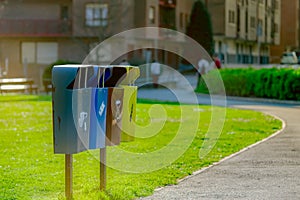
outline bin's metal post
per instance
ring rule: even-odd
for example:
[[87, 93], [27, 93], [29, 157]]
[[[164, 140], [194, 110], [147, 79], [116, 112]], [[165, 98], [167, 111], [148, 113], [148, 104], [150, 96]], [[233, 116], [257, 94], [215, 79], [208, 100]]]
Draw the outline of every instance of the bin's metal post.
[[67, 200], [71, 200], [72, 198], [72, 170], [73, 172], [72, 165], [73, 163], [72, 154], [65, 154], [65, 195]]
[[[106, 146], [103, 147], [105, 148], [100, 148], [100, 191], [105, 191], [106, 189]], [[98, 87], [101, 85], [102, 89], [104, 86], [105, 78], [104, 80], [105, 69], [99, 68], [98, 71], [98, 84], [97, 88]], [[102, 86], [100, 82], [102, 76], [103, 79]]]
[[106, 189], [106, 147], [102, 148], [100, 148], [100, 190], [103, 191]]

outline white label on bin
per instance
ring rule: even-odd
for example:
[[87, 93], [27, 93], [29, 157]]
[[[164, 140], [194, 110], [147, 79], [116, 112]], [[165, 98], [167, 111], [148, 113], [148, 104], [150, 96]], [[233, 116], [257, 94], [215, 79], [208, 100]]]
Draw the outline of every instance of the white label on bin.
[[99, 109], [99, 112], [98, 112], [101, 117], [104, 111], [105, 107], [105, 106], [104, 102], [102, 101], [101, 105]]
[[84, 131], [87, 131], [87, 124], [86, 119], [88, 115], [88, 113], [86, 112], [81, 112], [79, 116], [78, 123], [79, 121], [79, 126], [80, 128], [84, 128]]
[[121, 100], [116, 100], [115, 104], [116, 106], [116, 114], [115, 118], [118, 122], [121, 118]]

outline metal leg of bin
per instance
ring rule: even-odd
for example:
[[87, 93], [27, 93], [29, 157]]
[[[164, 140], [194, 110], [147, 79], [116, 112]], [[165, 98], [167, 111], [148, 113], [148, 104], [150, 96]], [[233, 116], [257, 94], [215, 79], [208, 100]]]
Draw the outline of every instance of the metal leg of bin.
[[67, 200], [71, 200], [72, 198], [72, 173], [73, 169], [72, 167], [73, 161], [72, 154], [65, 154], [65, 195]]
[[102, 148], [100, 148], [100, 190], [103, 191], [106, 189], [106, 147]]

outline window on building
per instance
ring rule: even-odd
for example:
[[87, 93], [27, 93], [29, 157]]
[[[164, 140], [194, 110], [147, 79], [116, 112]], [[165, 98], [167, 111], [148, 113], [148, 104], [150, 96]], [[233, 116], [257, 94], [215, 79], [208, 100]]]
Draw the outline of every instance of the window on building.
[[266, 15], [265, 18], [265, 24], [264, 29], [265, 33], [265, 37], [267, 37], [268, 33], [268, 19]]
[[245, 31], [247, 35], [248, 32], [248, 10], [246, 10], [245, 15]]
[[175, 29], [176, 29], [176, 7], [173, 6], [173, 4], [168, 5], [164, 4], [161, 4], [159, 8], [159, 17], [160, 15], [159, 22], [159, 26], [164, 28]]
[[220, 40], [218, 43], [218, 51], [219, 55], [221, 58], [221, 60], [225, 59], [223, 58], [223, 54], [222, 43]]
[[279, 9], [279, 4], [278, 0], [275, 0], [274, 3], [274, 7], [275, 9]]
[[180, 23], [180, 28], [184, 28], [184, 13], [181, 12], [180, 15], [180, 22], [179, 25]]
[[228, 20], [230, 20], [227, 22], [231, 23], [235, 23], [235, 12], [231, 10], [229, 10], [229, 16]]
[[274, 23], [274, 32], [277, 33], [279, 32], [279, 28], [277, 23]]
[[187, 26], [189, 23], [190, 16], [187, 14], [185, 14], [185, 25]]
[[68, 6], [61, 6], [61, 14], [60, 12], [61, 16], [61, 19], [68, 19], [69, 17], [69, 15]]
[[108, 6], [107, 4], [93, 3], [88, 3], [90, 4], [86, 4], [85, 23], [88, 26], [107, 26], [108, 24]]
[[253, 58], [252, 54], [253, 50], [253, 46], [250, 45], [249, 48], [249, 63], [253, 64], [251, 63], [253, 63]]
[[237, 9], [237, 30], [236, 28], [238, 35], [240, 32], [240, 31], [241, 27], [240, 29], [241, 21], [240, 22], [241, 18], [240, 6], [238, 4]]
[[236, 43], [236, 63], [240, 63], [240, 47], [238, 43]]
[[149, 9], [149, 13], [148, 17], [151, 24], [155, 24], [155, 20], [156, 22], [155, 17], [155, 7], [153, 6], [152, 5]]
[[258, 19], [257, 28], [257, 36], [259, 36], [259, 37], [263, 35], [263, 23], [262, 19]]
[[58, 58], [58, 44], [54, 42], [22, 42], [21, 45], [22, 63], [28, 63], [49, 64], [55, 62]]
[[35, 63], [36, 61], [36, 47], [34, 42], [23, 42], [21, 45], [22, 62], [23, 63]]
[[252, 28], [256, 28], [256, 21], [255, 17], [252, 16], [250, 19], [250, 27]]
[[39, 64], [47, 64], [55, 62], [58, 58], [58, 45], [57, 43], [47, 42], [38, 42], [37, 44], [36, 42], [36, 47], [37, 51], [36, 56], [37, 60], [35, 61]]
[[263, 28], [263, 20], [262, 19], [258, 19], [258, 24], [256, 25], [260, 27]]

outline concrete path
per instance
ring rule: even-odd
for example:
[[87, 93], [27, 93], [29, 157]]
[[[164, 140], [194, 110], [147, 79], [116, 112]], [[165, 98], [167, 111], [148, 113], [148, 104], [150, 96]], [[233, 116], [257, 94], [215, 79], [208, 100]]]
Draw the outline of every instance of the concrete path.
[[[199, 172], [183, 180], [177, 185], [165, 187], [156, 191], [152, 196], [142, 199], [185, 199], [275, 199], [300, 199], [300, 106], [294, 102], [266, 101], [262, 101], [247, 99], [246, 100], [240, 99], [228, 98], [227, 102], [227, 106], [260, 111], [277, 116], [285, 122], [285, 127], [283, 131], [269, 139], [242, 152], [230, 157], [215, 165]], [[168, 100], [173, 101], [166, 91], [154, 90], [149, 90], [141, 90], [138, 94], [140, 98], [144, 98], [151, 97], [155, 99]], [[210, 98], [204, 95], [200, 95], [198, 99], [200, 103], [210, 104]]]

